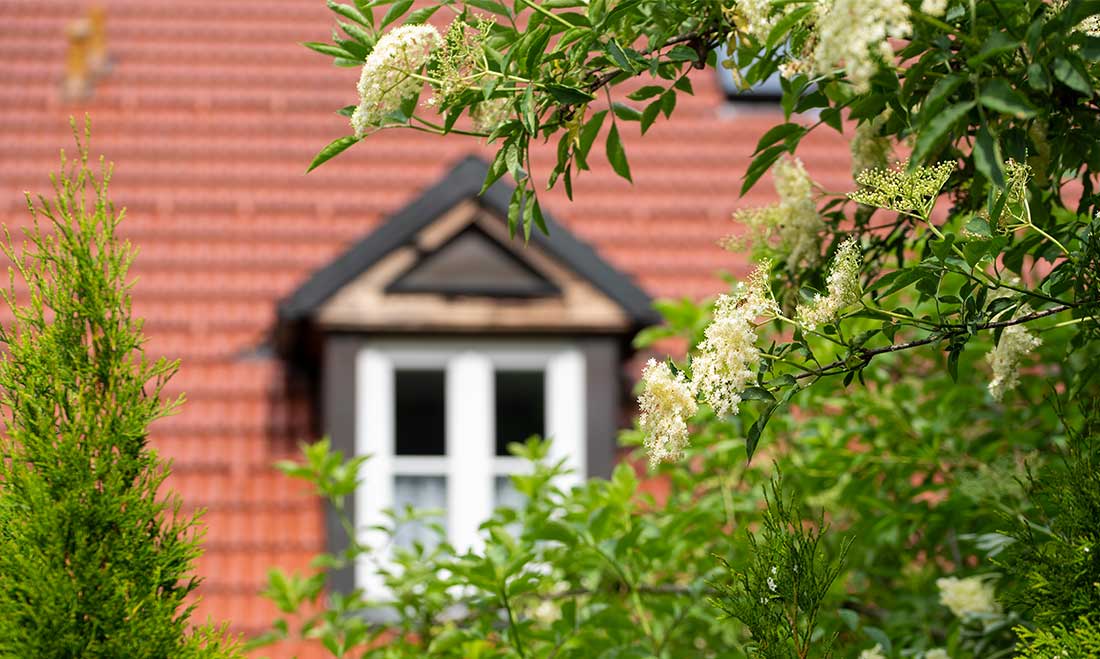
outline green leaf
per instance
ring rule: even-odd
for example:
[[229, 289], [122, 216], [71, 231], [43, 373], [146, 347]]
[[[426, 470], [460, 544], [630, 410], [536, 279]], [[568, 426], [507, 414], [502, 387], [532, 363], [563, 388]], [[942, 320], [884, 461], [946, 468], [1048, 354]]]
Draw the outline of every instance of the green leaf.
[[742, 400], [758, 400], [771, 402], [775, 402], [776, 398], [771, 392], [764, 388], [756, 386], [750, 386], [740, 393]]
[[317, 167], [345, 150], [360, 140], [355, 136], [346, 136], [333, 141], [321, 150], [313, 160], [307, 170], [307, 173], [313, 170]]
[[912, 157], [914, 163], [920, 163], [924, 161], [933, 149], [943, 141], [953, 126], [976, 106], [975, 100], [955, 104], [938, 113], [923, 127], [918, 136]]
[[615, 102], [612, 105], [612, 109], [616, 117], [617, 117], [626, 121], [640, 121], [643, 113], [632, 107], [621, 103]]
[[566, 105], [584, 104], [595, 100], [595, 97], [591, 94], [578, 88], [561, 84], [553, 83], [546, 85], [546, 88], [559, 103]]
[[924, 100], [923, 105], [923, 111], [936, 114], [943, 105], [949, 98], [968, 78], [965, 74], [956, 72], [948, 75], [936, 82]]
[[661, 110], [667, 119], [670, 117], [676, 106], [676, 93], [672, 90], [668, 90], [660, 97], [661, 105]]
[[641, 132], [644, 135], [654, 122], [659, 115], [661, 106], [661, 101], [658, 99], [649, 104], [642, 112], [641, 121]]
[[760, 437], [770, 418], [779, 405], [776, 403], [768, 406], [754, 422], [750, 427], [746, 435], [746, 460], [750, 462], [759, 443]]
[[662, 93], [665, 91], [665, 87], [654, 85], [648, 85], [640, 88], [627, 95], [627, 98], [631, 100], [638, 101], [649, 99]]
[[975, 166], [986, 178], [998, 188], [1003, 188], [1005, 184], [1003, 165], [999, 146], [994, 140], [987, 126], [983, 124], [979, 130], [973, 151]]
[[575, 153], [579, 161], [578, 166], [583, 169], [587, 169], [587, 157], [596, 138], [607, 114], [607, 110], [602, 110], [592, 115], [581, 131], [578, 144], [575, 150]]
[[613, 169], [618, 175], [627, 180], [632, 182], [632, 179], [626, 154], [620, 139], [616, 124], [613, 122], [606, 141], [606, 155]]
[[1056, 57], [1054, 61], [1054, 67], [1053, 71], [1056, 78], [1062, 82], [1067, 86], [1086, 95], [1091, 96], [1093, 91], [1089, 83], [1087, 75], [1083, 70], [1078, 61], [1074, 61], [1061, 57]]
[[493, 0], [465, 0], [467, 4], [484, 10], [496, 14], [506, 17], [511, 18], [512, 15], [505, 5], [502, 4]]
[[775, 162], [786, 149], [784, 145], [777, 145], [768, 148], [759, 154], [756, 155], [746, 171], [740, 193], [742, 195], [749, 191], [756, 182]]
[[431, 16], [444, 6], [442, 5], [435, 5], [433, 6], [423, 7], [412, 12], [404, 22], [404, 24], [411, 25], [417, 25], [426, 23]]
[[369, 10], [365, 13], [354, 7], [337, 3], [332, 0], [329, 0], [325, 3], [330, 10], [366, 27], [373, 28], [372, 21], [367, 17], [370, 13]]
[[1031, 104], [1025, 96], [1013, 89], [1006, 80], [998, 78], [990, 81], [982, 88], [979, 97], [979, 102], [990, 109], [1022, 119], [1034, 116], [1037, 112], [1036, 108]]
[[698, 53], [692, 48], [682, 45], [677, 45], [666, 54], [666, 59], [675, 62], [698, 62]]
[[413, 0], [397, 0], [385, 14], [381, 23], [381, 28], [384, 28], [402, 16], [413, 5]]
[[761, 152], [764, 149], [778, 142], [787, 139], [790, 135], [806, 131], [801, 125], [793, 123], [785, 123], [776, 126], [767, 131], [759, 140], [754, 151], [754, 155]]
[[970, 58], [967, 63], [970, 67], [974, 67], [979, 64], [991, 58], [1014, 50], [1021, 46], [1021, 42], [1013, 38], [1005, 32], [991, 32], [981, 47], [978, 54]]
[[350, 59], [355, 59], [354, 55], [335, 45], [319, 42], [303, 42], [302, 45], [316, 52], [334, 57]]
[[621, 69], [633, 75], [638, 72], [623, 47], [613, 38], [608, 41], [606, 53], [609, 55]]

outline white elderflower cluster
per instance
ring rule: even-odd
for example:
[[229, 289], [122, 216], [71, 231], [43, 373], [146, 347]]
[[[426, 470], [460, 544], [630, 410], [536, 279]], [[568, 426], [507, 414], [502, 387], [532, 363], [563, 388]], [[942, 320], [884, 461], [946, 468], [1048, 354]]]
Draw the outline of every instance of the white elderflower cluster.
[[692, 361], [693, 385], [718, 416], [724, 416], [738, 413], [742, 392], [755, 381], [755, 372], [761, 357], [757, 347], [756, 320], [763, 316], [776, 316], [778, 309], [767, 282], [771, 266], [770, 262], [764, 261], [754, 270], [747, 283], [736, 296], [722, 295], [716, 302], [713, 319], [705, 331], [705, 339], [699, 346], [699, 352]]
[[944, 15], [946, 11], [948, 0], [922, 0], [920, 11], [925, 14], [938, 17]]
[[988, 580], [977, 577], [971, 577], [960, 579], [955, 577], [939, 578], [935, 583], [940, 591], [940, 602], [944, 605], [956, 616], [960, 618], [966, 618], [973, 615], [994, 615], [1000, 613], [1000, 606], [995, 600], [995, 592], [993, 586]]
[[779, 20], [788, 12], [791, 5], [779, 6], [775, 5], [772, 0], [740, 0], [734, 5], [734, 21], [742, 31], [762, 42], [766, 40], [771, 30]]
[[817, 44], [813, 56], [815, 70], [821, 74], [828, 74], [843, 65], [850, 83], [860, 92], [868, 90], [871, 78], [881, 63], [891, 61], [894, 55], [889, 39], [906, 37], [911, 33], [910, 10], [904, 0], [833, 0], [830, 8], [821, 15], [816, 25]]
[[924, 654], [924, 659], [951, 659], [946, 649], [942, 648], [936, 648], [928, 650]]
[[881, 135], [882, 128], [889, 116], [889, 110], [872, 120], [859, 123], [856, 128], [850, 146], [852, 157], [852, 174], [854, 179], [867, 170], [886, 169], [892, 154], [892, 146], [889, 139]]
[[697, 405], [692, 387], [681, 372], [674, 375], [668, 364], [651, 358], [644, 369], [642, 378], [643, 390], [638, 400], [640, 411], [639, 425], [645, 434], [645, 445], [652, 467], [660, 462], [680, 459], [689, 441], [688, 420], [696, 413]]
[[398, 109], [406, 98], [415, 94], [422, 88], [423, 82], [416, 77], [442, 42], [439, 32], [431, 25], [405, 25], [392, 30], [380, 38], [364, 64], [357, 88], [360, 101], [351, 118], [351, 123], [356, 135], [360, 137], [381, 126], [387, 115]]
[[[733, 220], [751, 227], [758, 240], [778, 239], [778, 248], [789, 267], [796, 268], [801, 265], [814, 266], [820, 258], [820, 234], [825, 227], [812, 196], [813, 184], [800, 160], [796, 158], [787, 158], [778, 162], [773, 169], [774, 184], [780, 199], [780, 204], [761, 208], [742, 210], [734, 213]], [[729, 241], [730, 247], [739, 247], [735, 241]]]
[[850, 237], [839, 247], [826, 280], [827, 294], [823, 295], [818, 293], [808, 305], [799, 306], [797, 312], [798, 322], [809, 330], [834, 321], [844, 309], [859, 301], [862, 295], [859, 278], [862, 255], [858, 240], [854, 237]]
[[[993, 377], [988, 386], [991, 395], [998, 402], [1002, 400], [1005, 393], [1019, 385], [1019, 367], [1023, 358], [1042, 344], [1042, 340], [1032, 334], [1022, 325], [1013, 325], [1004, 329], [997, 344], [985, 357], [992, 367]], [[1026, 313], [1026, 308], [1021, 306], [1021, 312]]]
[[873, 648], [864, 650], [859, 654], [858, 659], [887, 659], [884, 653], [881, 644], [876, 644]]

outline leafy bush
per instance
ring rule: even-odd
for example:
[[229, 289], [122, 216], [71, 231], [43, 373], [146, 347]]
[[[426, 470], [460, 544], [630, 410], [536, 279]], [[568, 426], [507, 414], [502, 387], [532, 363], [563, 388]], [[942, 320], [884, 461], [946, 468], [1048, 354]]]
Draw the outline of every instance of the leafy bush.
[[148, 424], [174, 411], [182, 400], [162, 400], [161, 392], [179, 364], [144, 357], [141, 320], [132, 317], [127, 272], [135, 251], [115, 236], [123, 212], [116, 212], [107, 194], [111, 170], [100, 161], [98, 173], [88, 164], [87, 128], [75, 159], [62, 158], [52, 198], [27, 199], [34, 223], [19, 250], [8, 235], [3, 249], [28, 291], [12, 286], [3, 294], [15, 320], [0, 330], [7, 353], [0, 362], [0, 400], [5, 408], [0, 467], [0, 658], [158, 658], [239, 657], [221, 630], [208, 627], [192, 631], [187, 598], [199, 583], [192, 569], [199, 554], [197, 518], [181, 513], [179, 499], [157, 497], [168, 473], [168, 464], [147, 446]]
[[[691, 349], [676, 362], [649, 362], [642, 380], [638, 428], [624, 439], [645, 449], [675, 490], [666, 503], [630, 500], [631, 518], [613, 536], [616, 543], [663, 539], [628, 556], [615, 599], [589, 599], [608, 574], [575, 584], [571, 565], [587, 566], [587, 526], [598, 529], [619, 510], [587, 495], [616, 485], [596, 481], [562, 496], [543, 514], [584, 523], [561, 536], [538, 537], [539, 520], [519, 515], [515, 536], [554, 540], [569, 548], [559, 563], [488, 525], [485, 552], [458, 558], [487, 571], [453, 570], [447, 550], [405, 562], [417, 575], [446, 574], [481, 595], [469, 616], [453, 619], [435, 597], [398, 615], [420, 627], [385, 650], [399, 657], [436, 650], [417, 641], [446, 628], [486, 654], [549, 656], [559, 647], [523, 644], [526, 638], [582, 639], [593, 656], [773, 656], [828, 648], [843, 656], [1002, 657], [1015, 653], [1019, 634], [1038, 653], [1052, 637], [1068, 648], [1087, 647], [1096, 599], [1095, 413], [1084, 403], [1099, 397], [1100, 148], [1096, 93], [1100, 86], [1100, 0], [798, 0], [672, 1], [471, 0], [412, 8], [412, 2], [384, 0], [329, 6], [344, 19], [331, 44], [306, 44], [342, 65], [363, 66], [358, 104], [344, 108], [354, 133], [325, 147], [311, 165], [316, 167], [380, 129], [398, 126], [483, 137], [497, 148], [486, 185], [509, 173], [518, 184], [508, 215], [512, 229], [542, 230], [531, 146], [556, 137], [556, 161], [545, 182], [571, 190], [601, 136], [609, 166], [624, 179], [632, 176], [620, 132], [635, 122], [643, 133], [691, 91], [690, 70], [717, 64], [714, 48], [726, 45], [731, 76], [746, 87], [781, 72], [783, 121], [760, 137], [741, 185], [746, 192], [771, 172], [779, 203], [733, 214], [748, 237], [730, 241], [731, 248], [750, 248], [758, 265], [751, 276], [715, 301], [664, 303], [667, 326], [643, 333], [639, 348], [662, 336], [683, 336]], [[793, 606], [776, 616], [752, 616], [768, 558], [784, 537], [803, 539], [846, 566], [807, 608]], [[745, 623], [702, 621], [718, 612], [689, 608], [697, 645], [646, 645], [669, 622], [640, 586], [702, 593], [710, 582], [724, 594], [719, 601]], [[850, 192], [825, 190], [795, 156], [804, 138], [819, 129], [851, 134], [854, 183]], [[761, 451], [776, 463], [796, 497], [823, 512], [833, 531], [817, 536], [760, 496], [765, 470], [742, 464]], [[565, 637], [539, 635], [547, 627], [514, 612], [508, 590], [512, 578], [546, 597], [557, 583], [584, 593], [559, 605], [572, 624]], [[456, 14], [444, 36], [424, 22], [445, 6]], [[732, 530], [763, 524], [768, 541], [755, 548]], [[685, 546], [665, 538], [701, 522], [703, 530]], [[727, 560], [740, 581], [709, 554]], [[785, 614], [792, 637], [779, 636]], [[429, 86], [431, 103], [417, 102]]]

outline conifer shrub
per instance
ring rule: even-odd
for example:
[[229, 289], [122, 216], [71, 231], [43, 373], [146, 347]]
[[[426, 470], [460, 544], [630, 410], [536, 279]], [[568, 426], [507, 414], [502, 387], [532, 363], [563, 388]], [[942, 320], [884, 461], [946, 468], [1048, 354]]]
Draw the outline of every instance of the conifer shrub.
[[124, 214], [108, 198], [111, 165], [89, 162], [87, 125], [82, 139], [74, 121], [77, 157], [61, 156], [60, 170], [52, 177], [52, 195], [26, 198], [33, 222], [19, 245], [6, 230], [3, 249], [11, 263], [9, 285], [3, 294], [12, 316], [0, 329], [5, 352], [0, 360], [0, 402], [3, 406], [0, 473], [0, 656], [6, 659], [239, 657], [223, 629], [208, 626], [193, 630], [190, 619], [195, 604], [188, 597], [199, 584], [193, 566], [200, 553], [198, 515], [182, 512], [180, 498], [161, 493], [170, 465], [147, 444], [150, 423], [175, 411], [183, 399], [164, 399], [163, 390], [179, 363], [145, 357], [142, 320], [133, 316], [128, 270], [136, 251], [115, 233]]

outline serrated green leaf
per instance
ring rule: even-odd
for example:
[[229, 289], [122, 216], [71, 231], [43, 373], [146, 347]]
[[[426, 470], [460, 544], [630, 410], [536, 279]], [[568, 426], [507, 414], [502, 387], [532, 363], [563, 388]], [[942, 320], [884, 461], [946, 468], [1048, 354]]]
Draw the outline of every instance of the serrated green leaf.
[[759, 140], [753, 153], [756, 154], [779, 141], [784, 140], [791, 135], [805, 130], [801, 125], [793, 123], [785, 123], [776, 126], [768, 130]]
[[743, 195], [750, 190], [756, 182], [775, 162], [786, 149], [784, 145], [777, 145], [768, 148], [754, 157], [748, 168], [744, 177], [740, 194]]
[[1088, 80], [1087, 74], [1083, 72], [1083, 67], [1080, 67], [1079, 62], [1075, 62], [1063, 57], [1055, 57], [1053, 70], [1055, 77], [1067, 86], [1086, 95], [1092, 96], [1092, 90]]
[[313, 160], [307, 170], [307, 173], [313, 170], [317, 167], [345, 150], [357, 142], [359, 138], [355, 136], [346, 136], [333, 141], [321, 150]]
[[984, 176], [998, 188], [1003, 188], [1005, 184], [1003, 166], [999, 146], [994, 140], [987, 126], [983, 124], [979, 129], [973, 151], [975, 166]]
[[389, 9], [384, 16], [381, 25], [383, 29], [406, 13], [412, 6], [414, 0], [397, 0]]
[[633, 63], [630, 59], [621, 45], [612, 37], [608, 42], [606, 52], [621, 69], [631, 74], [635, 74], [636, 70]]
[[369, 11], [364, 12], [355, 7], [338, 3], [332, 0], [328, 0], [326, 4], [329, 9], [334, 12], [366, 27], [373, 28], [372, 21], [367, 18]]
[[433, 6], [423, 7], [412, 12], [404, 22], [404, 24], [411, 25], [417, 25], [426, 23], [443, 5], [435, 5]]
[[336, 45], [319, 42], [303, 42], [300, 44], [318, 53], [334, 57], [349, 59], [354, 59], [354, 55]]
[[677, 45], [666, 54], [666, 59], [673, 62], [697, 62], [699, 57], [697, 52], [692, 48], [682, 45]]
[[636, 109], [630, 106], [616, 102], [612, 104], [612, 109], [616, 117], [617, 117], [626, 121], [640, 121], [641, 119], [642, 113]]
[[587, 169], [587, 157], [604, 121], [607, 114], [606, 109], [595, 113], [585, 124], [581, 131], [576, 149], [574, 153], [578, 160], [578, 166], [583, 169]]
[[979, 96], [979, 102], [990, 109], [1022, 119], [1034, 116], [1037, 112], [1036, 108], [1031, 104], [1025, 96], [1013, 89], [1006, 80], [998, 78], [990, 81], [982, 87]]
[[618, 175], [627, 180], [632, 182], [632, 179], [626, 154], [620, 139], [616, 124], [613, 122], [606, 141], [606, 155], [613, 169]]
[[654, 122], [660, 113], [661, 103], [660, 99], [658, 99], [649, 104], [642, 112], [641, 121], [641, 133], [644, 135]]
[[627, 95], [627, 99], [638, 101], [649, 99], [662, 93], [665, 91], [665, 87], [654, 85], [648, 85], [640, 88]]
[[592, 94], [578, 88], [561, 84], [553, 83], [546, 85], [546, 88], [556, 100], [558, 102], [565, 105], [574, 105], [587, 103], [596, 99]]
[[932, 150], [946, 138], [951, 128], [971, 110], [975, 107], [976, 101], [966, 101], [968, 102], [957, 103], [936, 114], [919, 132], [912, 158], [914, 163], [919, 163], [924, 161]]
[[969, 66], [974, 67], [983, 62], [989, 59], [1014, 50], [1020, 47], [1021, 42], [1013, 38], [1005, 32], [996, 31], [989, 34], [982, 46], [978, 54], [970, 58], [967, 62]]

